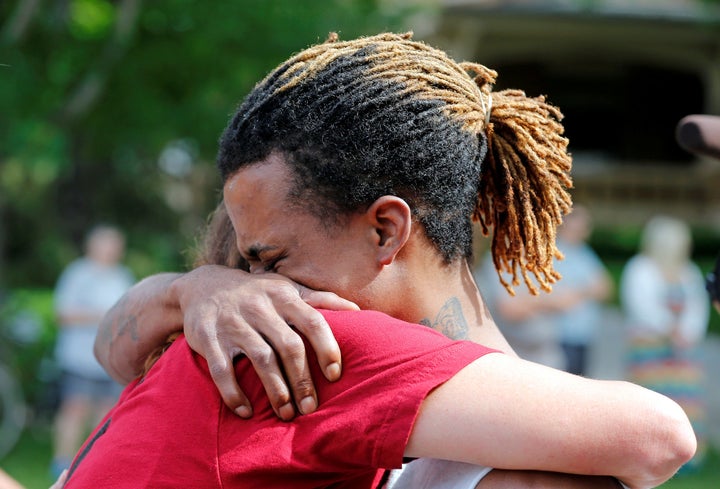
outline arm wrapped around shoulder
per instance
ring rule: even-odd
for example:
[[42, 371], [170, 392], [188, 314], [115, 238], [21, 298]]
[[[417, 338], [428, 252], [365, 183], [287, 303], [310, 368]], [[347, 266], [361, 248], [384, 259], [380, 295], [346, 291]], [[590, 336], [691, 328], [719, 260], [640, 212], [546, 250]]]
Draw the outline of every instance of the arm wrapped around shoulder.
[[688, 418], [680, 407], [670, 399], [647, 389], [624, 381], [605, 381], [588, 379], [502, 354], [489, 354], [475, 361], [427, 396], [416, 421], [404, 455], [411, 457], [432, 457], [478, 464], [502, 469], [537, 470], [590, 475], [607, 475], [616, 477], [632, 489], [655, 487], [670, 478], [696, 451], [696, 439]]

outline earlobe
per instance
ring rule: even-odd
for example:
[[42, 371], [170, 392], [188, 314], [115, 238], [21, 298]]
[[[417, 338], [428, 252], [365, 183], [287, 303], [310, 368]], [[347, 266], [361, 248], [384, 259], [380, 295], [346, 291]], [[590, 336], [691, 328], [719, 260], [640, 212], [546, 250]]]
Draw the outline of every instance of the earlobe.
[[392, 263], [409, 239], [412, 225], [412, 219], [410, 207], [404, 200], [396, 196], [385, 195], [379, 198], [371, 205], [366, 214], [370, 219], [377, 234], [376, 246], [378, 263], [382, 265], [388, 265]]

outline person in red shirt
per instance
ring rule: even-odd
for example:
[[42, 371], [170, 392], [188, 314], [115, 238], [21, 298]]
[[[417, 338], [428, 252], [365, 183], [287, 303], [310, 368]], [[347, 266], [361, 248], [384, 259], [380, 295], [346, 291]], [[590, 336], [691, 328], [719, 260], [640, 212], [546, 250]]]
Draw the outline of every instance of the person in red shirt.
[[[194, 487], [378, 487], [388, 470], [399, 466], [404, 458], [428, 457], [496, 467], [617, 476], [630, 487], [649, 487], [667, 480], [694, 452], [694, 437], [686, 417], [673, 401], [629, 383], [589, 380], [516, 358], [488, 317], [469, 268], [473, 216], [493, 232], [493, 254], [498, 269], [548, 289], [557, 278], [552, 266], [555, 228], [571, 205], [566, 191], [570, 161], [556, 108], [514, 90], [490, 93], [496, 73], [480, 65], [454, 62], [443, 53], [403, 35], [385, 34], [341, 43], [334, 39], [299, 53], [272, 72], [243, 101], [221, 139], [218, 164], [224, 183], [224, 205], [232, 233], [219, 243], [227, 256], [229, 243], [235, 244], [238, 265], [246, 264], [251, 274], [277, 273], [309, 289], [329, 290], [356, 303], [362, 311], [321, 312], [343, 350], [342, 376], [339, 363], [311, 358], [308, 364], [318, 380], [316, 398], [299, 397], [294, 406], [263, 395], [263, 381], [250, 365], [257, 354], [238, 355], [234, 371], [248, 400], [239, 407], [242, 420], [224, 405], [212, 382], [214, 368], [191, 350], [183, 336], [174, 341], [144, 376], [129, 385], [119, 403], [75, 458], [66, 487], [118, 487], [190, 485]], [[212, 265], [182, 280], [204, 277], [209, 284], [226, 269]], [[197, 282], [185, 290], [179, 282], [174, 293], [181, 306], [189, 301], [185, 292], [203, 285]], [[439, 333], [477, 341], [452, 342]], [[336, 382], [323, 381], [321, 370]], [[205, 305], [223, 310], [228, 304]]]

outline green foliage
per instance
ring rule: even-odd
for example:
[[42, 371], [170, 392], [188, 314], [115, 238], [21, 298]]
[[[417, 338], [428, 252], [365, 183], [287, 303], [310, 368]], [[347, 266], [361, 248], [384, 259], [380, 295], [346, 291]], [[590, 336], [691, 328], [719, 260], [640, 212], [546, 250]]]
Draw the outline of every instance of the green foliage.
[[[397, 28], [404, 12], [381, 9], [379, 0], [275, 0], [210, 1], [160, 0], [141, 2], [98, 0], [74, 0], [67, 2], [32, 2], [19, 0], [0, 4], [0, 84], [0, 219], [0, 286], [51, 286], [67, 261], [79, 253], [79, 244], [86, 229], [98, 221], [114, 222], [127, 231], [131, 265], [139, 264], [138, 276], [164, 269], [177, 269], [185, 264], [182, 253], [216, 201], [218, 180], [204, 177], [213, 164], [216, 142], [232, 110], [252, 85], [281, 60], [337, 30], [343, 39]], [[188, 139], [196, 149], [191, 173], [180, 177], [167, 175], [157, 166], [158, 156], [170, 142]], [[171, 184], [192, 195], [191, 205], [180, 209], [170, 203]]]
[[53, 306], [53, 291], [49, 289], [40, 289], [34, 290], [24, 289], [15, 291], [11, 294], [0, 299], [0, 351], [3, 364], [9, 366], [21, 385], [26, 400], [31, 404], [41, 401], [44, 394], [43, 389], [46, 383], [55, 373], [52, 367], [52, 358], [57, 329]]
[[[606, 260], [625, 260], [638, 252], [640, 244], [642, 230], [641, 226], [616, 226], [609, 228], [595, 228], [589, 242], [594, 249]], [[716, 229], [695, 227], [691, 230], [693, 241], [693, 259], [701, 261], [714, 259], [720, 252], [720, 232]]]
[[101, 39], [106, 36], [112, 25], [115, 14], [114, 7], [107, 0], [74, 0], [70, 3], [69, 14], [69, 29], [72, 35], [79, 39]]

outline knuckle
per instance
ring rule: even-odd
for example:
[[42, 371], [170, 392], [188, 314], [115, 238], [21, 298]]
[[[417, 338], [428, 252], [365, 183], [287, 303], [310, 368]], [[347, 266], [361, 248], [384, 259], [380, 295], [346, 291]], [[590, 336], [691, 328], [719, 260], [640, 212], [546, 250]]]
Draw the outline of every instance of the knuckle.
[[303, 397], [311, 395], [314, 393], [313, 383], [312, 383], [311, 379], [303, 377], [296, 380], [293, 384], [293, 388], [294, 392], [302, 398]]
[[313, 309], [313, 313], [308, 317], [306, 321], [305, 327], [308, 332], [317, 332], [322, 330], [325, 328], [326, 324], [324, 317], [319, 313]]
[[292, 398], [290, 392], [284, 389], [279, 389], [279, 388], [272, 392], [268, 392], [269, 398], [270, 396], [273, 404], [279, 407], [291, 402]]
[[285, 335], [283, 338], [282, 344], [277, 345], [277, 347], [283, 357], [287, 357], [295, 359], [300, 358], [305, 356], [305, 345], [299, 335], [291, 332], [292, 334]]
[[201, 342], [207, 343], [213, 336], [211, 329], [207, 324], [189, 323], [193, 325], [186, 327], [186, 335], [190, 336]]
[[295, 286], [287, 282], [283, 281], [278, 283], [272, 292], [274, 300], [279, 303], [292, 303], [300, 299], [299, 293]]
[[229, 366], [231, 364], [223, 359], [223, 361], [210, 363], [208, 367], [210, 374], [213, 379], [225, 379], [231, 374]]
[[239, 308], [240, 315], [255, 317], [261, 316], [265, 313], [267, 304], [265, 300], [260, 297], [262, 296], [254, 295], [244, 297], [243, 304]]
[[256, 369], [263, 370], [272, 366], [275, 362], [275, 354], [272, 348], [265, 344], [254, 348], [250, 351], [246, 352], [246, 354], [256, 368]]

